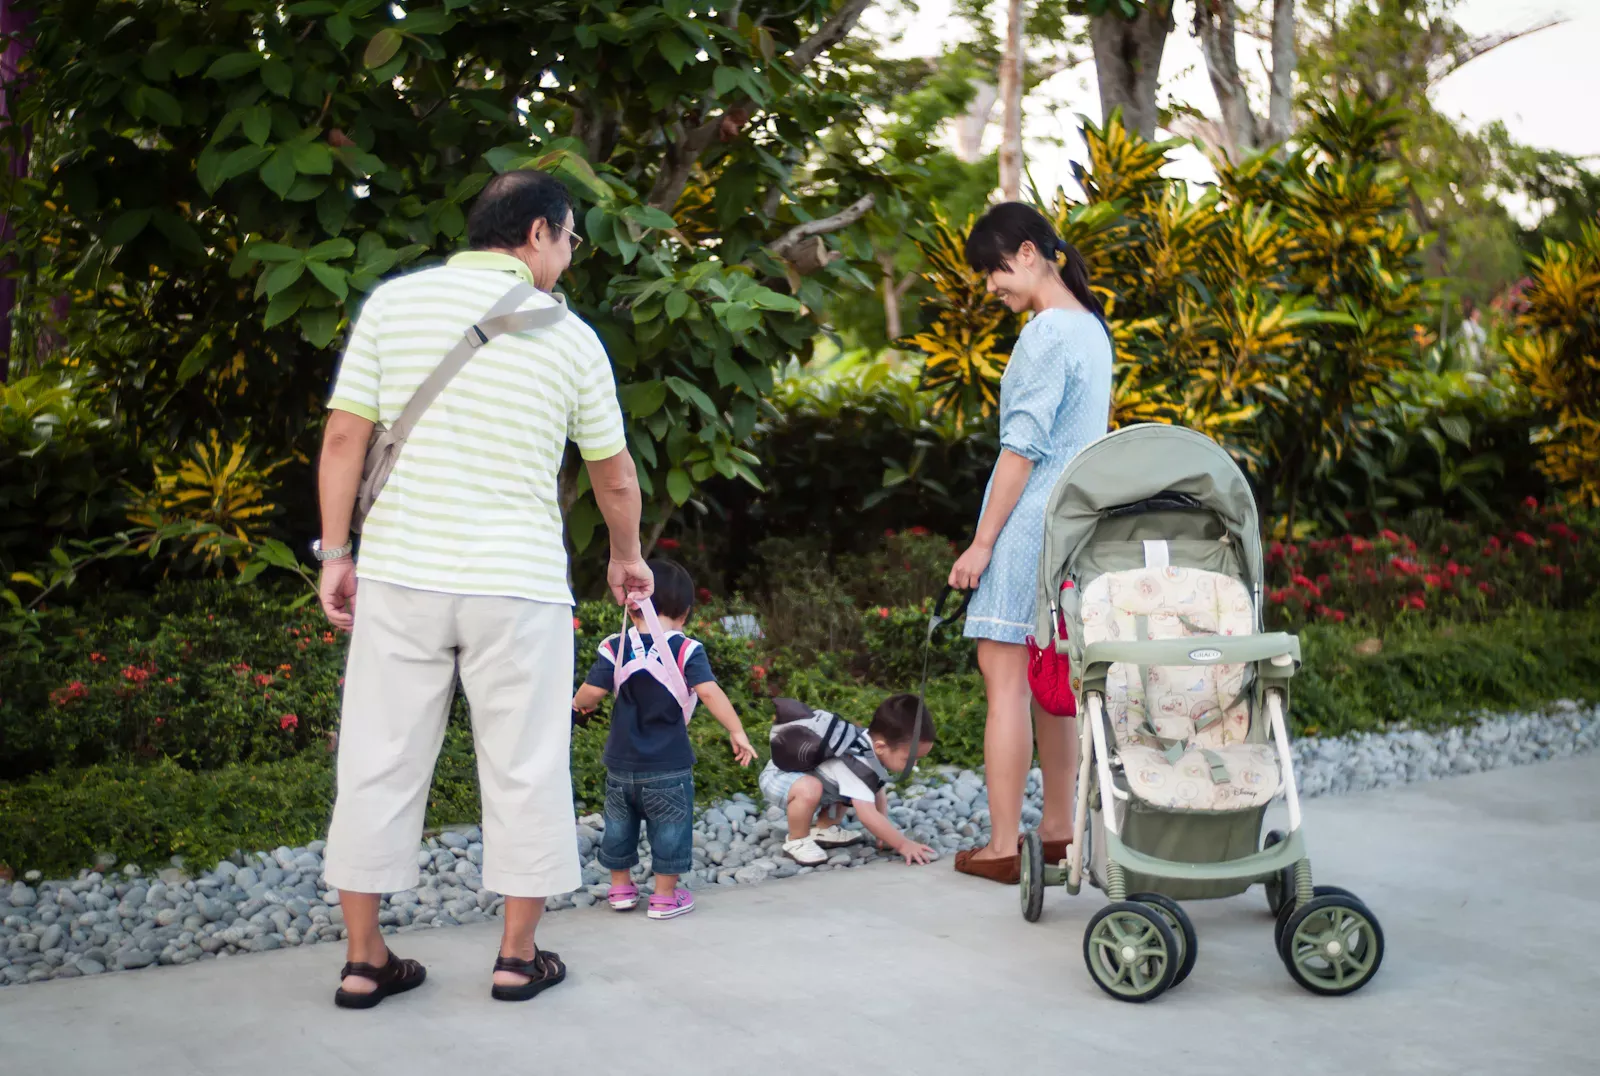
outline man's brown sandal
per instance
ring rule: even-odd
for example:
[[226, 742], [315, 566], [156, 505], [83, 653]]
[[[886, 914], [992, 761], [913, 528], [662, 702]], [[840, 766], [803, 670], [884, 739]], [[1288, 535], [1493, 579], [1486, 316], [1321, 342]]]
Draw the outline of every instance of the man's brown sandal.
[[381, 967], [359, 962], [346, 962], [340, 974], [341, 980], [353, 976], [372, 980], [377, 988], [368, 992], [349, 991], [341, 987], [335, 992], [336, 1006], [353, 1009], [367, 1009], [375, 1006], [389, 996], [406, 992], [422, 985], [426, 977], [426, 969], [416, 960], [399, 958], [386, 949], [387, 961]]
[[556, 953], [537, 949], [535, 955], [531, 960], [502, 956], [497, 957], [494, 966], [496, 972], [508, 972], [529, 977], [529, 981], [516, 986], [496, 984], [492, 986], [491, 995], [495, 1000], [510, 1001], [522, 1001], [531, 999], [550, 987], [565, 980], [567, 969]]
[[986, 858], [977, 858], [977, 853], [980, 849], [974, 848], [957, 852], [954, 858], [954, 867], [957, 872], [1005, 884], [1014, 885], [1020, 883], [1020, 855]]

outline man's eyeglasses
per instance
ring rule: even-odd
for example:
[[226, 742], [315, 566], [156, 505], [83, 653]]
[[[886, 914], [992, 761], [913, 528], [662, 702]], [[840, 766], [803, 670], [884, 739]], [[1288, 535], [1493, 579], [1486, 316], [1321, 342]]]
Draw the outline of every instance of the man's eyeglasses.
[[572, 229], [560, 224], [554, 226], [567, 234], [570, 248], [575, 252], [581, 245], [584, 239]]

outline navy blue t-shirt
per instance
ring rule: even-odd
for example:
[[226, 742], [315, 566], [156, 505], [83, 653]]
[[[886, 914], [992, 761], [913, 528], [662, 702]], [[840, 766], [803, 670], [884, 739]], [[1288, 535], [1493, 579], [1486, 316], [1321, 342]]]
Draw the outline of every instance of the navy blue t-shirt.
[[[611, 726], [602, 761], [610, 769], [635, 772], [660, 772], [692, 767], [696, 759], [689, 740], [681, 706], [666, 686], [645, 672], [634, 673], [617, 692], [614, 687], [616, 667], [603, 651], [598, 655], [584, 682], [614, 693]], [[683, 665], [684, 678], [690, 689], [715, 680], [703, 646], [696, 645]], [[634, 655], [631, 644], [614, 635], [603, 644], [609, 647], [624, 646], [623, 665]], [[687, 640], [683, 635], [669, 636], [670, 660], [675, 662]], [[639, 633], [647, 653], [654, 649], [650, 634]]]

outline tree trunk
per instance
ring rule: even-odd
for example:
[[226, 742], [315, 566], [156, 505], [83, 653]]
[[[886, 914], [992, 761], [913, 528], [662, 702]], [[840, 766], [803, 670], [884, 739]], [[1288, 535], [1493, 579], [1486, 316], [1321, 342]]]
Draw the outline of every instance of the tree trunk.
[[[20, 66], [28, 51], [27, 41], [21, 35], [32, 21], [34, 11], [30, 8], [19, 10], [12, 0], [0, 0], [0, 35], [9, 35], [0, 58], [0, 127], [11, 126]], [[0, 384], [9, 379], [13, 324], [12, 312], [18, 298], [14, 259], [8, 257], [0, 261]], [[8, 156], [6, 166], [10, 180], [14, 183], [27, 175], [32, 136], [30, 128], [24, 126], [20, 133], [20, 152]], [[5, 208], [0, 208], [0, 243], [9, 242], [14, 234], [13, 221]]]
[[895, 344], [904, 334], [900, 302], [917, 278], [915, 273], [907, 273], [896, 283], [893, 253], [885, 251], [880, 253], [876, 259], [883, 273], [881, 287], [885, 316], [886, 336], [890, 345]]
[[1146, 0], [1133, 20], [1125, 18], [1113, 10], [1090, 18], [1090, 33], [1096, 67], [1103, 123], [1120, 109], [1124, 126], [1147, 139], [1153, 139], [1157, 120], [1156, 93], [1159, 82], [1160, 66], [1167, 37], [1175, 26], [1172, 14], [1172, 0]]
[[1022, 109], [1024, 62], [1023, 34], [1026, 12], [1025, 0], [1009, 0], [1006, 44], [999, 75], [999, 94], [1003, 111], [1003, 132], [999, 155], [999, 177], [1002, 196], [1006, 201], [1018, 201], [1021, 197], [1023, 155], [1022, 142]]
[[1237, 157], [1241, 151], [1255, 150], [1260, 144], [1260, 130], [1248, 98], [1247, 88], [1237, 62], [1236, 45], [1236, 10], [1234, 0], [1201, 0], [1196, 5], [1196, 26], [1210, 81], [1217, 98], [1229, 157]]
[[1295, 28], [1296, 20], [1296, 0], [1276, 0], [1273, 13], [1271, 41], [1272, 68], [1266, 137], [1271, 143], [1280, 143], [1287, 140], [1293, 132], [1293, 77], [1297, 64]]
[[965, 112], [955, 124], [955, 153], [958, 159], [969, 164], [976, 161], [982, 156], [982, 142], [998, 98], [998, 89], [993, 83], [978, 81], [973, 83], [974, 95]]
[[1226, 155], [1233, 158], [1284, 140], [1292, 133], [1293, 75], [1297, 61], [1295, 39], [1295, 0], [1274, 0], [1271, 39], [1272, 65], [1268, 113], [1264, 124], [1254, 113], [1249, 102], [1247, 86], [1238, 64], [1236, 51], [1237, 9], [1235, 0], [1202, 0], [1196, 5], [1195, 32], [1199, 38], [1210, 81], [1218, 100]]

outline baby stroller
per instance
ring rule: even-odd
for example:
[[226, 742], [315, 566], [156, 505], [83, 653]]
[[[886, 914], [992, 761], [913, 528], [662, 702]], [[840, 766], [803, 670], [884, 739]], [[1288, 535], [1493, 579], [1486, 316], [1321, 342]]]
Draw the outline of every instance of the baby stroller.
[[[1048, 505], [1037, 617], [1040, 633], [1071, 659], [1079, 714], [1080, 756], [1073, 839], [1065, 861], [1045, 864], [1036, 832], [1023, 841], [1020, 896], [1025, 919], [1038, 920], [1047, 884], [1078, 892], [1084, 874], [1110, 898], [1085, 929], [1084, 956], [1093, 981], [1120, 1001], [1146, 1002], [1186, 979], [1197, 956], [1196, 931], [1177, 901], [1233, 896], [1260, 882], [1277, 917], [1275, 941], [1288, 974], [1312, 993], [1341, 996], [1360, 988], [1376, 974], [1385, 952], [1381, 926], [1364, 903], [1344, 889], [1313, 885], [1287, 735], [1288, 686], [1301, 660], [1296, 636], [1261, 632], [1263, 562], [1256, 508], [1243, 474], [1218, 444], [1179, 426], [1141, 425], [1121, 429], [1087, 447], [1061, 474]], [[1261, 833], [1268, 806], [1281, 793], [1287, 801], [1288, 832]]]

